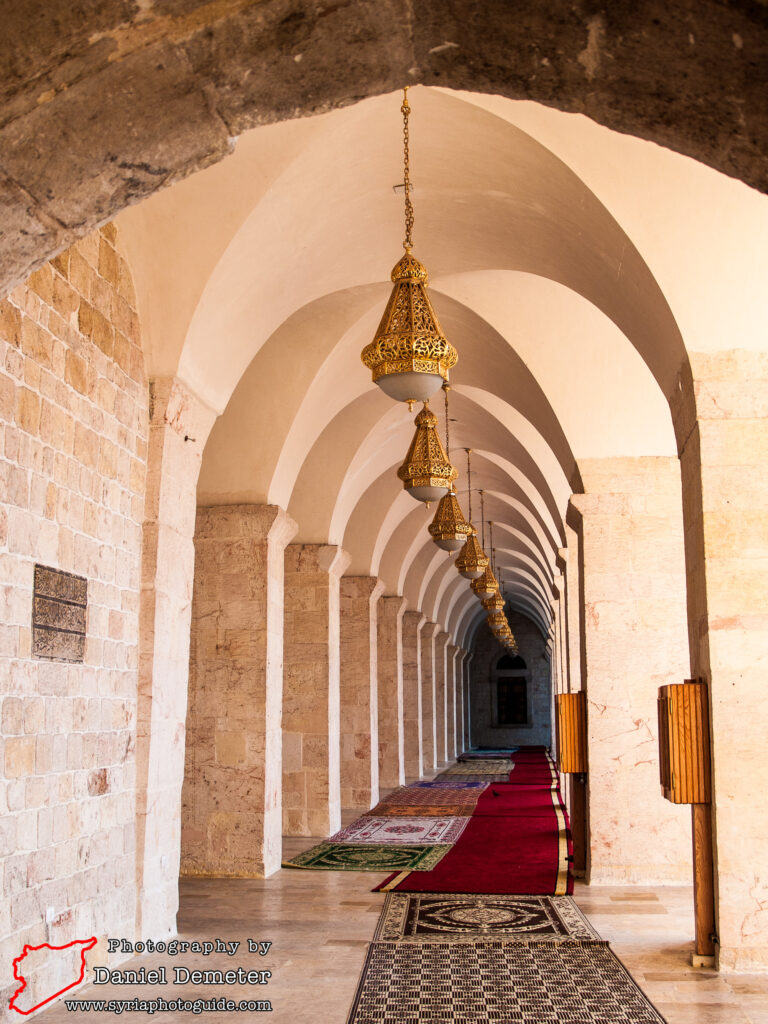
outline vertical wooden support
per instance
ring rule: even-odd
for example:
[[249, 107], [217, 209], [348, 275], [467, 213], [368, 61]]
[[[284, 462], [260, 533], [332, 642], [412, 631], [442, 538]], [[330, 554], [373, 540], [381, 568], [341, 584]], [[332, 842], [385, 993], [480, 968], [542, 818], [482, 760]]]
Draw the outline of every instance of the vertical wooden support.
[[663, 796], [672, 803], [690, 803], [692, 807], [692, 829], [695, 923], [695, 952], [693, 960], [695, 966], [707, 966], [712, 963], [715, 951], [714, 882], [711, 807], [711, 770], [708, 701], [706, 685], [702, 680], [688, 680], [684, 683], [660, 687], [658, 704], [660, 759], [660, 779]]
[[[714, 882], [712, 836], [711, 804], [692, 804], [693, 863], [695, 918], [695, 953], [697, 958], [709, 958], [715, 955]], [[698, 965], [705, 966], [706, 962], [698, 961]]]
[[587, 755], [586, 694], [583, 690], [572, 693], [560, 694], [555, 697], [557, 747], [558, 765], [560, 772], [571, 775], [570, 792], [571, 796], [570, 819], [573, 843], [573, 868], [575, 873], [584, 874], [586, 870], [587, 828], [586, 789]]
[[573, 847], [573, 870], [576, 875], [583, 875], [586, 871], [587, 836], [586, 831], [587, 814], [586, 801], [586, 774], [579, 773], [572, 776], [571, 781], [571, 823]]

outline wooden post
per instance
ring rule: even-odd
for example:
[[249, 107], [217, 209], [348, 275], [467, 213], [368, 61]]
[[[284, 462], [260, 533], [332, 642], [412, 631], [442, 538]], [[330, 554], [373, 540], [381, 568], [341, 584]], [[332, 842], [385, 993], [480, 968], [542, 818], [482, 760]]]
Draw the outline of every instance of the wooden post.
[[674, 803], [690, 803], [692, 807], [692, 828], [695, 928], [695, 952], [691, 961], [695, 967], [714, 966], [716, 937], [715, 928], [713, 851], [711, 804], [711, 764], [707, 684], [702, 680], [686, 680], [685, 684], [672, 684], [660, 688], [658, 706], [659, 719], [660, 779], [663, 797]]
[[714, 962], [715, 946], [713, 939], [715, 933], [713, 856], [711, 804], [692, 804], [693, 868], [694, 880], [695, 930], [695, 951], [694, 966], [708, 966]]
[[571, 822], [573, 845], [573, 869], [575, 874], [583, 875], [586, 871], [586, 851], [587, 847], [586, 824], [587, 819], [586, 810], [586, 776], [583, 772], [571, 775]]

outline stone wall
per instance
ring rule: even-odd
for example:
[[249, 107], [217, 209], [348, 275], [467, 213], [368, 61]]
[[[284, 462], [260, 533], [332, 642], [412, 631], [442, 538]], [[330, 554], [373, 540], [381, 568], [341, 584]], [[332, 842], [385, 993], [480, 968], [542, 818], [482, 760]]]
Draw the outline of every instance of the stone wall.
[[680, 465], [676, 458], [585, 459], [579, 464], [587, 493], [571, 497], [571, 510], [578, 510], [581, 560], [580, 581], [583, 602], [582, 677], [587, 694], [589, 837], [589, 878], [599, 884], [655, 884], [689, 883], [691, 878], [690, 809], [665, 802], [659, 791], [657, 700], [659, 686], [682, 682], [689, 673]]
[[[87, 936], [133, 936], [135, 913], [135, 763], [140, 560], [147, 446], [148, 404], [132, 280], [118, 249], [115, 228], [109, 224], [56, 257], [0, 303], [0, 678], [2, 682], [2, 756], [5, 777], [0, 782], [0, 852], [2, 869], [0, 991], [5, 1000], [12, 980], [11, 962], [25, 944], [62, 943]], [[35, 562], [87, 578], [87, 634], [83, 664], [33, 658], [30, 650]], [[44, 972], [31, 979], [30, 1001]]]
[[495, 669], [498, 660], [507, 653], [484, 623], [477, 631], [473, 658], [470, 664], [470, 694], [471, 747], [499, 747], [511, 745], [549, 745], [551, 729], [550, 718], [550, 665], [546, 655], [546, 640], [532, 621], [525, 616], [508, 610], [507, 615], [510, 626], [518, 642], [519, 651], [527, 666], [525, 675], [528, 685], [529, 707], [531, 711], [530, 724], [524, 727], [504, 728], [493, 724], [493, 710], [496, 702]]
[[275, 505], [234, 505], [199, 509], [195, 537], [195, 582], [192, 612], [186, 754], [182, 810], [181, 867], [183, 874], [248, 877], [268, 875], [279, 868], [282, 848], [282, 740], [281, 736], [284, 548], [297, 529], [285, 512]]

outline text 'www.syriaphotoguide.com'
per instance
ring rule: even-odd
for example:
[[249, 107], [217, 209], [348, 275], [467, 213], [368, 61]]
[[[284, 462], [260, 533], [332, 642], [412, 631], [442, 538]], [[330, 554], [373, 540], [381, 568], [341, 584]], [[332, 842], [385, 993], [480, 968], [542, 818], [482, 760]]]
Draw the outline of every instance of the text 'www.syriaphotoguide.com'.
[[183, 1012], [197, 1014], [208, 1012], [268, 1012], [272, 1010], [271, 1002], [267, 1000], [233, 1000], [222, 997], [217, 999], [199, 999], [191, 1000], [179, 999], [167, 1000], [160, 997], [154, 999], [64, 1000], [67, 1011], [75, 1012], [108, 1012], [119, 1014], [126, 1012], [139, 1012], [152, 1014], [158, 1012]]

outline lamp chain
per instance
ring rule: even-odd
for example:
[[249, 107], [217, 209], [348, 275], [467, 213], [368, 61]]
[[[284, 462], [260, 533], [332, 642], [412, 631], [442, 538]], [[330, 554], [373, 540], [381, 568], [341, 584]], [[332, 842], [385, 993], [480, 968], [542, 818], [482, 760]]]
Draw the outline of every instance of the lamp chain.
[[471, 474], [470, 455], [471, 449], [467, 448], [465, 450], [467, 454], [467, 467], [468, 489], [468, 501], [469, 523], [472, 524], [472, 500], [471, 496], [472, 492], [471, 483]]
[[450, 445], [449, 422], [448, 393], [450, 386], [444, 383], [442, 386], [445, 398], [445, 425], [446, 447], [446, 454], [449, 462], [450, 460]]
[[493, 525], [492, 521], [489, 521], [490, 542], [491, 552], [491, 569], [496, 577], [496, 573], [495, 550], [493, 544]]
[[412, 235], [414, 220], [413, 208], [410, 196], [411, 187], [410, 182], [409, 141], [409, 122], [410, 108], [407, 95], [409, 86], [405, 86], [404, 95], [401, 111], [403, 115], [404, 161], [405, 226], [405, 237], [403, 246], [407, 253], [411, 252], [413, 244]]
[[481, 534], [482, 546], [484, 552], [485, 550], [485, 530], [484, 507], [484, 490], [480, 489], [479, 493], [481, 502]]

